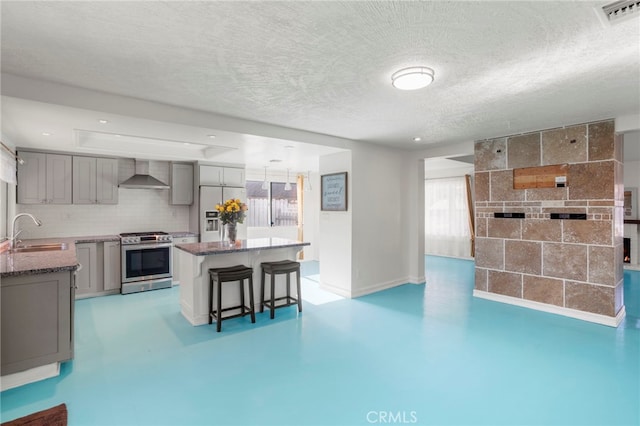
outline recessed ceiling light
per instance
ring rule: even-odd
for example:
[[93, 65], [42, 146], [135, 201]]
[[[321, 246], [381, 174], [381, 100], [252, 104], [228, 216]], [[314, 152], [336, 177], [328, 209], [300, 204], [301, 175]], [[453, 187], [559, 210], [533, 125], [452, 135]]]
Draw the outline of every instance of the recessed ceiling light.
[[42, 132], [42, 135], [45, 136], [49, 136], [52, 134], [49, 132]]
[[116, 135], [114, 136], [118, 138], [122, 136], [120, 134], [116, 134]]
[[279, 159], [278, 159], [271, 159], [270, 162], [273, 163], [278, 163], [283, 161]]
[[392, 85], [396, 88], [402, 90], [415, 90], [423, 88], [432, 83], [434, 79], [434, 70], [427, 67], [408, 67], [400, 70], [391, 75]]
[[186, 142], [182, 144], [185, 146], [190, 146], [191, 144]]
[[421, 137], [414, 137], [413, 140], [415, 142], [420, 142], [422, 140]]
[[104, 119], [100, 119], [97, 121], [101, 124], [107, 124], [108, 122], [109, 121]]
[[290, 145], [285, 146], [286, 149], [294, 149], [294, 146]]
[[214, 139], [216, 138], [216, 135], [210, 134], [212, 135], [208, 135], [209, 138]]

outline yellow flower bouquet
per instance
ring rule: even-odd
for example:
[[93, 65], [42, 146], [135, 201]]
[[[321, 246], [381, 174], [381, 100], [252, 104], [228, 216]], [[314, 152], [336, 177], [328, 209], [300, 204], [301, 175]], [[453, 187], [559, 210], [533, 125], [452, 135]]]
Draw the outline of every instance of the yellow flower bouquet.
[[223, 224], [236, 223], [243, 223], [246, 216], [246, 212], [248, 209], [246, 204], [242, 202], [238, 199], [228, 199], [222, 204], [216, 204], [215, 208], [219, 212], [219, 216], [220, 220]]

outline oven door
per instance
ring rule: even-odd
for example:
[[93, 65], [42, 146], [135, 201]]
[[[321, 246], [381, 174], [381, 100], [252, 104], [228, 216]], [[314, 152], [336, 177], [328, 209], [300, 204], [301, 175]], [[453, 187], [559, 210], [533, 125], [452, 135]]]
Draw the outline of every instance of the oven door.
[[166, 244], [150, 244], [122, 245], [122, 282], [125, 283], [162, 278], [168, 278], [172, 276], [172, 243]]

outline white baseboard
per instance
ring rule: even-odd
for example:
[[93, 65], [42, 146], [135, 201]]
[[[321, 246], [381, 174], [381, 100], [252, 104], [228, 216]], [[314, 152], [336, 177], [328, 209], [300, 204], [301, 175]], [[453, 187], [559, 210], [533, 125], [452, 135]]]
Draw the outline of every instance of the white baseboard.
[[498, 302], [514, 305], [555, 314], [561, 315], [586, 321], [613, 327], [617, 327], [622, 321], [626, 314], [624, 306], [615, 317], [611, 317], [604, 315], [580, 311], [574, 309], [547, 304], [503, 295], [474, 289], [472, 296]]
[[423, 278], [403, 278], [380, 283], [360, 289], [350, 291], [343, 288], [334, 286], [321, 281], [319, 285], [321, 289], [328, 291], [346, 298], [355, 298], [374, 293], [395, 287], [409, 283], [410, 284], [425, 284], [426, 280]]
[[58, 376], [60, 373], [60, 363], [54, 363], [7, 375], [0, 378], [0, 389], [3, 391], [35, 382]]
[[422, 276], [423, 277], [409, 277], [408, 279], [408, 283], [410, 284], [414, 284], [419, 285], [426, 284], [426, 277]]
[[350, 292], [343, 288], [331, 285], [321, 281], [319, 285], [320, 289], [333, 293], [346, 298], [350, 298], [352, 297]]
[[401, 278], [403, 279], [398, 279], [380, 283], [360, 289], [355, 289], [357, 290], [351, 292], [351, 297], [355, 298], [374, 293], [402, 285], [407, 284], [410, 280], [407, 278]]

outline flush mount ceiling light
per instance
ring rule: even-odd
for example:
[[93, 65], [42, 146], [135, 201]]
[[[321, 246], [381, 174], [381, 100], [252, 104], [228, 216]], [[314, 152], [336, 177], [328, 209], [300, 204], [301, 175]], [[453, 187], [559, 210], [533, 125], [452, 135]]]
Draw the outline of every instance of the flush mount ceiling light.
[[104, 119], [100, 119], [97, 121], [101, 124], [107, 124], [108, 122], [108, 120]]
[[402, 90], [415, 90], [423, 88], [432, 83], [434, 79], [434, 70], [427, 67], [409, 67], [400, 70], [391, 75], [392, 85], [396, 88]]

